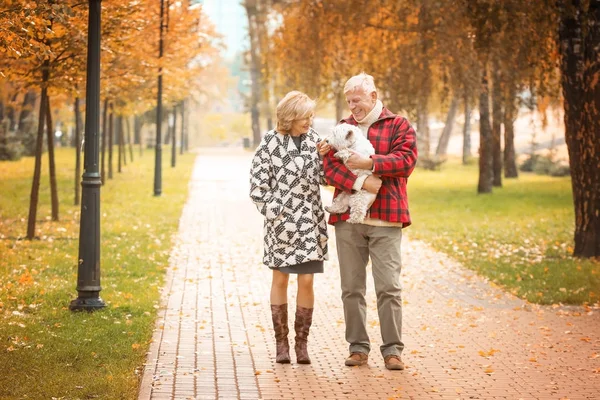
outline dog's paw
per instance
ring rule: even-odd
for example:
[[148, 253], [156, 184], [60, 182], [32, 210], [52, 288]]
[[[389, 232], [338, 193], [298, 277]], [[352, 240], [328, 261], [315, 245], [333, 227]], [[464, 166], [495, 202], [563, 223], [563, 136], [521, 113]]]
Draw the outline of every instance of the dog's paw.
[[364, 222], [364, 218], [354, 217], [351, 216], [346, 222], [353, 224], [359, 224]]
[[348, 210], [348, 207], [343, 207], [338, 204], [333, 204], [330, 206], [325, 206], [324, 209], [328, 212], [334, 214], [338, 214], [343, 213]]
[[356, 211], [351, 209], [350, 216], [347, 222], [355, 224], [363, 223], [365, 218], [365, 213]]
[[355, 224], [364, 222], [364, 214], [351, 209], [350, 214], [350, 216], [347, 222]]

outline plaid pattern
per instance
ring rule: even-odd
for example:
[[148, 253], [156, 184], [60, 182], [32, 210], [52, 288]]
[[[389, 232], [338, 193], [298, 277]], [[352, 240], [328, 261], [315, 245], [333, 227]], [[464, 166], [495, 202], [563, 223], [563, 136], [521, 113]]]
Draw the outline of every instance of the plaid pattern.
[[[417, 159], [416, 134], [408, 120], [395, 114], [384, 108], [377, 121], [372, 124], [368, 131], [368, 138], [374, 146], [376, 154], [371, 156], [374, 163], [374, 174], [379, 175], [383, 182], [375, 201], [371, 207], [369, 217], [390, 222], [401, 222], [404, 228], [411, 224], [408, 206], [408, 200], [406, 187], [408, 178], [414, 169]], [[357, 177], [340, 161], [333, 156], [333, 150], [323, 158], [326, 183], [335, 187], [334, 198], [342, 191], [350, 192]], [[330, 225], [340, 221], [346, 221], [349, 217], [349, 212], [342, 214], [331, 214], [328, 221]], [[354, 117], [350, 117], [341, 121], [354, 125], [358, 125]]]

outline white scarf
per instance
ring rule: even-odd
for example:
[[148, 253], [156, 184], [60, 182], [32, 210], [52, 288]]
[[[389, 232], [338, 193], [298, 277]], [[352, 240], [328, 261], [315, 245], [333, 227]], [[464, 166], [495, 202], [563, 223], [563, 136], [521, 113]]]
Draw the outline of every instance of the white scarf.
[[367, 133], [370, 126], [378, 119], [381, 114], [383, 109], [383, 104], [378, 98], [373, 108], [362, 120], [358, 121], [358, 125], [365, 137], [368, 137]]

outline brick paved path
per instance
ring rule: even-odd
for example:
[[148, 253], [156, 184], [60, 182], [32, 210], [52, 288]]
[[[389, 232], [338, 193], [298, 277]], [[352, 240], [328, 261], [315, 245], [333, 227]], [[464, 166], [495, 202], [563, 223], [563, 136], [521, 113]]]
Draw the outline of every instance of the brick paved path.
[[[378, 350], [380, 340], [373, 284], [369, 281], [368, 294], [370, 334], [373, 348], [368, 366], [348, 368], [342, 365], [347, 354], [334, 241], [330, 240], [332, 257], [326, 264], [326, 271], [315, 278], [316, 303], [313, 326], [308, 339], [312, 365], [276, 365], [269, 307], [270, 272], [262, 264], [262, 218], [248, 199], [248, 174], [250, 154], [236, 149], [203, 151], [198, 158], [191, 184], [190, 198], [183, 212], [177, 244], [173, 251], [164, 294], [164, 305], [144, 373], [139, 399], [476, 399], [600, 399], [600, 309], [536, 307], [511, 297], [420, 242], [403, 239], [404, 360], [408, 368], [402, 372], [386, 371]], [[295, 307], [295, 279], [290, 279], [290, 310]]]

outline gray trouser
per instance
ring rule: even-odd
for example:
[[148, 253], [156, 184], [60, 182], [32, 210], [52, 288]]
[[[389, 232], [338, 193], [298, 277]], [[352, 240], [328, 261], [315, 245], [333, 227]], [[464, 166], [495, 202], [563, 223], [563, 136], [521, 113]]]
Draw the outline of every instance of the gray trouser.
[[337, 222], [335, 228], [337, 250], [340, 267], [341, 285], [346, 327], [346, 340], [350, 343], [349, 352], [360, 352], [368, 354], [370, 350], [370, 342], [367, 331], [366, 306], [365, 294], [366, 290], [366, 267], [370, 256], [372, 263], [372, 270], [377, 299], [377, 305], [382, 339], [381, 352], [384, 357], [390, 355], [400, 355], [404, 347], [401, 337], [402, 323], [402, 311], [400, 278], [401, 266], [401, 255], [400, 251], [402, 232], [400, 227], [380, 227], [342, 222]]

